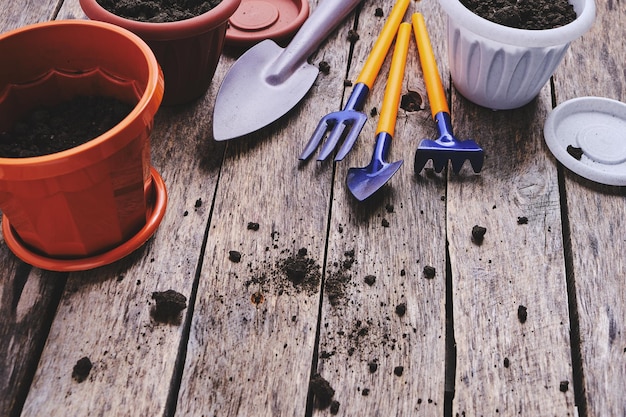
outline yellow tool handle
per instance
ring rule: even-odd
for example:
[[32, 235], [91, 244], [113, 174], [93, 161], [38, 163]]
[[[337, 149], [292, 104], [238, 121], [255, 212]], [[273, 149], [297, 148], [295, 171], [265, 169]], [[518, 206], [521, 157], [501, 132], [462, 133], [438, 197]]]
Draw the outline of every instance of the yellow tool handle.
[[394, 6], [389, 16], [366, 61], [356, 82], [357, 83], [363, 83], [371, 89], [383, 63], [395, 35], [408, 7], [410, 0], [398, 0]]
[[445, 94], [430, 40], [423, 15], [420, 13], [413, 13], [412, 19], [423, 75], [433, 118], [437, 113], [444, 112], [449, 113], [449, 109]]
[[393, 136], [396, 122], [402, 84], [404, 77], [404, 72], [407, 58], [411, 32], [411, 23], [402, 23], [399, 28], [389, 74], [387, 82], [376, 133], [386, 132]]

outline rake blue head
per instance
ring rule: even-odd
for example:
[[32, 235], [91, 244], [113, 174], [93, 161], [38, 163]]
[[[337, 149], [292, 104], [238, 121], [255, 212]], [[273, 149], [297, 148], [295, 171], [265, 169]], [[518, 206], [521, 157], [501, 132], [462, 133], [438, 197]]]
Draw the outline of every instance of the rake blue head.
[[343, 159], [351, 149], [358, 137], [367, 119], [366, 115], [361, 112], [370, 89], [363, 83], [356, 83], [344, 108], [344, 110], [330, 113], [322, 118], [302, 153], [298, 159], [305, 160], [309, 158], [321, 142], [329, 128], [330, 130], [327, 139], [320, 150], [318, 161], [323, 161], [329, 156], [343, 137], [343, 143], [336, 155], [335, 161], [339, 161]]
[[459, 173], [465, 161], [469, 160], [472, 167], [475, 173], [479, 173], [483, 167], [484, 157], [484, 151], [477, 143], [472, 140], [459, 141], [453, 134], [450, 117], [449, 113], [443, 111], [436, 114], [434, 118], [436, 122], [439, 134], [439, 138], [435, 141], [427, 139], [423, 139], [420, 143], [416, 152], [415, 157], [414, 169], [416, 174], [420, 173], [428, 161], [432, 160], [435, 172], [440, 173], [447, 165], [448, 161], [451, 162], [454, 173]]

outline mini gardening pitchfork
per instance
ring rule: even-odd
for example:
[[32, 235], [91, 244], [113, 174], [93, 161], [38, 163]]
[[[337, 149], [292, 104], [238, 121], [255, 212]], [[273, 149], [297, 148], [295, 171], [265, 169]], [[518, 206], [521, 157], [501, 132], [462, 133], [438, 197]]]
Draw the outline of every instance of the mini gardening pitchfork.
[[349, 97], [343, 111], [332, 112], [322, 118], [308, 143], [298, 159], [303, 160], [308, 159], [321, 142], [329, 127], [332, 127], [327, 140], [321, 148], [318, 161], [324, 161], [333, 150], [343, 135], [346, 127], [350, 126], [343, 143], [336, 156], [334, 161], [341, 161], [351, 149], [367, 119], [366, 115], [362, 112], [365, 102], [383, 63], [400, 24], [408, 7], [410, 0], [397, 0], [384, 26], [369, 55]]
[[437, 125], [439, 136], [437, 140], [422, 139], [415, 154], [414, 169], [416, 174], [420, 173], [429, 159], [432, 159], [435, 172], [440, 173], [450, 159], [454, 173], [458, 173], [461, 169], [465, 160], [469, 160], [473, 169], [477, 173], [481, 171], [484, 159], [483, 149], [472, 140], [459, 141], [453, 134], [449, 109], [445, 96], [423, 15], [419, 13], [413, 13], [412, 20], [415, 34], [424, 78], [433, 117]]

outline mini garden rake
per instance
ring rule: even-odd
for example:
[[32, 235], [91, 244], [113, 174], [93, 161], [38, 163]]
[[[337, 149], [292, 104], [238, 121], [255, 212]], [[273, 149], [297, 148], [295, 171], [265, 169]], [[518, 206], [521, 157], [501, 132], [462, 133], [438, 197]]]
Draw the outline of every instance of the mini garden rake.
[[366, 115], [362, 111], [365, 102], [383, 63], [400, 24], [408, 7], [410, 0], [398, 0], [391, 11], [390, 15], [372, 49], [355, 84], [346, 104], [344, 110], [330, 113], [322, 118], [308, 143], [298, 159], [303, 160], [308, 159], [321, 142], [329, 127], [331, 128], [326, 141], [320, 150], [318, 161], [323, 161], [328, 157], [344, 134], [345, 128], [349, 127], [341, 147], [335, 156], [335, 162], [343, 159], [351, 149], [367, 119]]
[[436, 122], [439, 134], [439, 138], [435, 140], [423, 139], [416, 150], [414, 168], [416, 175], [421, 172], [428, 160], [432, 160], [435, 172], [440, 173], [450, 160], [454, 173], [460, 172], [465, 160], [469, 160], [475, 173], [481, 172], [484, 160], [484, 151], [474, 140], [458, 140], [453, 134], [449, 109], [441, 81], [432, 47], [422, 13], [413, 13], [412, 20], [421, 64], [433, 118]]

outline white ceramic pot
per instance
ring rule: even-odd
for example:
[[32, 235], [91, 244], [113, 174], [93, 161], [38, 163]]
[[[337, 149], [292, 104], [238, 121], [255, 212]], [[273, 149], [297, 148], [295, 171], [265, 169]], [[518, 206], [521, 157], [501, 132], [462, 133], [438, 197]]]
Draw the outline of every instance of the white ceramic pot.
[[475, 14], [464, 6], [457, 0], [438, 0], [448, 17], [448, 55], [453, 84], [460, 93], [472, 102], [494, 110], [514, 109], [529, 103], [539, 92], [549, 79], [559, 64], [571, 42], [584, 34], [592, 25], [595, 18], [595, 0], [569, 0], [577, 14], [577, 20], [558, 28], [543, 30], [528, 30], [513, 28], [494, 23]]

